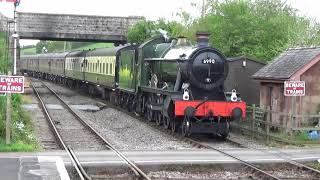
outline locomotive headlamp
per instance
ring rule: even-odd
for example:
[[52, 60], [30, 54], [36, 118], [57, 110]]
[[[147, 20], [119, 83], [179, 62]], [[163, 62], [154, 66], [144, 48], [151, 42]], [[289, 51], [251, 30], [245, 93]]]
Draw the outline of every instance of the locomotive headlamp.
[[189, 83], [183, 83], [182, 86], [183, 92], [184, 90], [183, 96], [183, 100], [189, 100], [189, 89], [188, 89], [190, 85]]
[[233, 88], [231, 96], [231, 100], [232, 102], [236, 102], [238, 98], [236, 94], [236, 90], [234, 89]]
[[185, 89], [183, 95], [183, 100], [189, 100], [189, 90], [187, 89]]

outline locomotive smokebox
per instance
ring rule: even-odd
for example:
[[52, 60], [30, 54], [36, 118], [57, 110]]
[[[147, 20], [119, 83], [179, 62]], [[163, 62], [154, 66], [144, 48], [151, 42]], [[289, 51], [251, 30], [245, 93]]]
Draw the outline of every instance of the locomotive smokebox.
[[206, 32], [197, 32], [196, 35], [197, 39], [197, 43], [198, 47], [208, 47], [209, 45], [209, 39], [210, 33]]

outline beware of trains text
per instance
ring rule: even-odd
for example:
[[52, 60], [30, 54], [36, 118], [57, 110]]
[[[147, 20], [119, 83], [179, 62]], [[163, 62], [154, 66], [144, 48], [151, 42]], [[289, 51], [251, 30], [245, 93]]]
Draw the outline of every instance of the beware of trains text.
[[287, 96], [304, 96], [305, 94], [305, 82], [303, 81], [285, 81], [284, 84], [284, 95]]
[[6, 76], [0, 75], [0, 92], [5, 93], [24, 93], [24, 77], [22, 76]]

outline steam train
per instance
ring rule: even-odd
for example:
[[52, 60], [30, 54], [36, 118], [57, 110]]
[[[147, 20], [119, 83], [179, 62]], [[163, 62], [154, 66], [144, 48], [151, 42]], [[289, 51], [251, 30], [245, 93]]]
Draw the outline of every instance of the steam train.
[[207, 33], [197, 33], [198, 40], [197, 45], [192, 45], [185, 37], [168, 39], [162, 36], [152, 38], [140, 45], [122, 45], [118, 47], [60, 53], [51, 53], [25, 56], [21, 56], [22, 72], [35, 77], [47, 79], [74, 88], [83, 89], [92, 94], [99, 94], [104, 98], [115, 104], [135, 113], [146, 117], [147, 121], [154, 121], [159, 126], [170, 129], [175, 133], [178, 129], [184, 137], [196, 133], [216, 134], [223, 138], [228, 137], [230, 121], [246, 117], [246, 105], [235, 90], [228, 92], [224, 92], [224, 82], [228, 74], [228, 64], [224, 55], [216, 49], [209, 46]]

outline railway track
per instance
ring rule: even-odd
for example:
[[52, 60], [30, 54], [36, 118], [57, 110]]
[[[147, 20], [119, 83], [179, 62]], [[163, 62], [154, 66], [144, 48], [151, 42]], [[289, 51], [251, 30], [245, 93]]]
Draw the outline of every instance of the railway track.
[[[153, 122], [149, 122], [147, 121], [142, 117], [137, 116], [133, 113], [131, 113], [119, 107], [114, 105], [107, 101], [102, 101], [107, 104], [108, 104], [108, 106], [118, 110], [129, 115], [154, 128], [160, 131], [161, 132], [168, 134], [184, 142], [190, 143], [193, 146], [198, 148], [209, 149], [217, 151], [224, 155], [232, 158], [235, 159], [244, 165], [248, 168], [248, 172], [252, 175], [250, 177], [254, 179], [293, 179], [291, 178], [278, 177], [264, 170], [256, 165], [253, 164], [226, 152], [211, 145], [206, 144], [198, 141], [194, 139], [180, 135], [179, 133], [175, 133], [170, 130], [162, 128], [162, 127]], [[320, 174], [318, 170], [312, 168], [295, 161], [293, 161], [278, 154], [279, 155], [275, 155], [287, 161], [288, 165], [292, 166], [293, 169], [296, 169], [300, 171], [302, 170], [308, 173], [311, 173], [314, 177], [318, 178]], [[265, 153], [271, 154], [268, 152], [264, 151], [260, 149], [250, 148], [242, 144], [231, 139], [227, 138], [226, 141], [234, 145], [235, 146], [248, 149], [252, 149], [262, 151]], [[93, 97], [96, 101], [100, 101], [102, 100], [91, 96], [92, 99]]]
[[284, 152], [277, 150], [275, 150], [272, 152], [267, 151], [263, 149], [254, 148], [252, 147], [248, 147], [229, 138], [227, 140], [240, 146], [245, 148], [254, 150], [258, 151], [278, 157], [288, 162], [288, 166], [291, 166], [293, 170], [294, 169], [299, 171], [303, 171], [312, 175], [316, 179], [320, 179], [320, 171], [311, 167], [305, 165], [295, 160], [289, 159], [290, 155]]
[[[72, 135], [77, 139], [69, 139], [70, 137], [66, 135], [63, 128], [56, 126], [61, 123], [54, 120], [54, 113], [50, 112], [47, 107], [49, 102], [45, 102], [38, 89], [44, 88], [48, 90], [63, 106], [65, 110], [73, 116], [73, 118], [67, 120], [71, 121], [75, 120], [81, 123], [83, 126], [80, 131], [79, 131], [79, 127], [76, 128], [78, 132], [82, 131], [89, 131], [91, 135], [91, 141], [93, 135], [97, 139], [93, 142], [99, 142], [98, 147], [93, 147], [95, 150], [100, 148], [107, 149], [111, 150], [116, 153], [118, 157], [122, 159], [127, 164], [134, 174], [138, 179], [145, 179], [149, 180], [150, 178], [136, 165], [130, 160], [122, 153], [118, 150], [108, 141], [103, 137], [89, 124], [76, 114], [68, 104], [60, 98], [56, 92], [50, 88], [40, 81], [38, 83], [40, 82], [41, 86], [35, 86], [34, 82], [30, 83], [40, 103], [41, 108], [43, 112], [51, 127], [57, 142], [60, 148], [65, 150], [68, 154], [75, 169], [80, 179], [83, 180], [91, 179], [89, 175], [85, 171], [73, 150], [74, 147], [81, 149], [78, 144], [79, 144], [79, 139], [88, 138], [88, 136], [84, 136], [80, 137]], [[90, 141], [85, 141], [81, 143], [87, 143]], [[63, 116], [67, 116], [64, 113]], [[71, 129], [66, 129], [69, 131]], [[89, 145], [92, 147], [92, 144]]]
[[[222, 150], [216, 148], [199, 142], [190, 138], [186, 137], [183, 136], [177, 133], [174, 133], [170, 130], [162, 128], [154, 123], [152, 122], [148, 122], [142, 117], [137, 117], [134, 113], [130, 113], [127, 111], [119, 107], [114, 105], [107, 101], [102, 102], [105, 103], [109, 106], [129, 115], [141, 121], [141, 122], [145, 123], [154, 128], [160, 131], [170, 135], [184, 142], [185, 142], [189, 143], [195, 147], [200, 148], [209, 149], [217, 151], [224, 155], [232, 158], [235, 159], [243, 164], [249, 168], [250, 168], [250, 173], [254, 180], [255, 179], [269, 179], [278, 180], [280, 179], [275, 176], [274, 176], [252, 164], [241, 159], [237, 157], [227, 153]], [[93, 98], [97, 101], [101, 101], [101, 99], [98, 99], [94, 97], [91, 98]]]
[[[103, 101], [109, 106], [129, 115], [150, 126], [162, 132], [172, 136], [184, 142], [189, 143], [195, 147], [205, 149], [209, 149], [217, 151], [224, 155], [232, 158], [240, 162], [249, 168], [248, 170], [251, 174], [250, 178], [257, 179], [272, 179], [276, 180], [285, 179], [291, 179], [293, 178], [278, 177], [249, 162], [246, 161], [211, 145], [206, 144], [198, 141], [189, 137], [185, 137], [176, 132], [175, 133], [168, 129], [166, 129], [158, 125], [154, 122], [149, 122], [144, 119], [144, 117], [137, 116], [137, 115], [119, 107], [114, 105], [107, 101]], [[302, 170], [313, 175], [316, 179], [320, 179], [320, 171], [305, 165], [296, 161], [291, 160], [280, 155], [285, 153], [279, 151], [279, 154], [272, 154], [287, 161], [289, 166], [300, 171]], [[247, 146], [231, 139], [227, 137], [226, 141], [235, 146], [241, 148], [247, 149], [251, 149], [261, 151], [267, 154], [271, 154], [270, 153], [261, 149], [247, 147]], [[94, 97], [98, 102], [102, 100]]]

